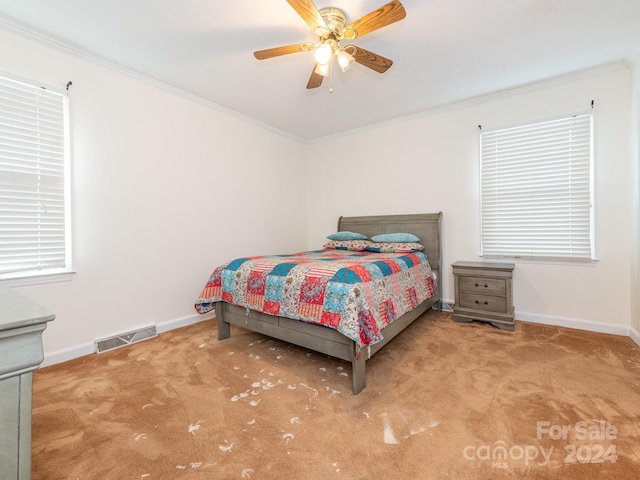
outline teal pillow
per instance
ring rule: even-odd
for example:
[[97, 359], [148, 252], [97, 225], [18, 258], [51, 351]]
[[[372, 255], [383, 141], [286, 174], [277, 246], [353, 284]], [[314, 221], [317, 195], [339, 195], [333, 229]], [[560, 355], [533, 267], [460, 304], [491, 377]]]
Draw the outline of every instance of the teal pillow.
[[331, 240], [341, 241], [358, 240], [366, 240], [369, 238], [363, 234], [347, 231], [342, 231], [331, 234], [326, 237]]
[[390, 233], [388, 234], [381, 234], [371, 237], [371, 240], [378, 243], [382, 243], [399, 242], [403, 243], [410, 242], [420, 242], [419, 238], [415, 235], [408, 233]]

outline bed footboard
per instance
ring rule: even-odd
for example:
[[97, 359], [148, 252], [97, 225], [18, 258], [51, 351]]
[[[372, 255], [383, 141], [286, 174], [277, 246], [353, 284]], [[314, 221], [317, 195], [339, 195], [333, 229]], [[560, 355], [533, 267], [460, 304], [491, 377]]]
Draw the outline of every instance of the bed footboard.
[[218, 323], [218, 340], [223, 340], [230, 337], [230, 325], [238, 326], [321, 353], [350, 362], [352, 366], [352, 388], [354, 396], [366, 387], [366, 362], [368, 358], [379, 350], [437, 302], [439, 298], [433, 297], [387, 326], [383, 331], [384, 340], [357, 352], [355, 342], [335, 330], [319, 325], [293, 320], [288, 318], [269, 315], [222, 302], [217, 302], [215, 310]]
[[353, 389], [355, 395], [365, 387], [365, 365], [366, 359], [364, 350], [360, 355], [356, 355], [356, 347], [353, 341], [335, 330], [322, 326], [257, 312], [223, 302], [217, 302], [215, 310], [218, 321], [218, 339], [223, 340], [230, 337], [230, 325], [238, 326], [274, 338], [321, 353], [347, 361], [352, 363]]

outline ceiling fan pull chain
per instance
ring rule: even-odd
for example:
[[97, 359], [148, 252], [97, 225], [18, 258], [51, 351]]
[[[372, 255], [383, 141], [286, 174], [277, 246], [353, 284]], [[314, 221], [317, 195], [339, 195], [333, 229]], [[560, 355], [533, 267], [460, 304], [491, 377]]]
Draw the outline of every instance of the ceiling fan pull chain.
[[329, 78], [330, 86], [329, 93], [333, 93], [332, 73], [333, 68], [332, 67], [332, 63], [334, 63], [330, 61], [329, 66]]

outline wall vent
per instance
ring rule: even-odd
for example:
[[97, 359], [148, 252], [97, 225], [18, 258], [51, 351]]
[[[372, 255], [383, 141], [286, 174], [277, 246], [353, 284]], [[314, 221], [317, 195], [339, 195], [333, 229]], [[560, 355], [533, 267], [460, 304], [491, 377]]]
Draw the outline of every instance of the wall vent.
[[157, 336], [156, 326], [153, 325], [133, 331], [98, 340], [95, 341], [96, 353], [100, 353], [117, 348], [139, 342], [146, 339], [152, 338]]

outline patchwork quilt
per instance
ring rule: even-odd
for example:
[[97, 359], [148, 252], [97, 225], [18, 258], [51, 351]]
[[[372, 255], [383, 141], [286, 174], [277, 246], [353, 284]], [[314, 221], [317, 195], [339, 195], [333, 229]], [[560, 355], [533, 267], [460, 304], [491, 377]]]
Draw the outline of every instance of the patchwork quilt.
[[195, 304], [196, 311], [202, 314], [213, 310], [216, 301], [223, 301], [253, 310], [330, 327], [355, 341], [358, 347], [375, 344], [383, 338], [381, 332], [384, 327], [434, 295], [436, 291], [436, 281], [424, 252], [404, 253], [378, 253], [326, 249], [292, 254], [238, 258], [220, 266], [214, 270]]

